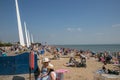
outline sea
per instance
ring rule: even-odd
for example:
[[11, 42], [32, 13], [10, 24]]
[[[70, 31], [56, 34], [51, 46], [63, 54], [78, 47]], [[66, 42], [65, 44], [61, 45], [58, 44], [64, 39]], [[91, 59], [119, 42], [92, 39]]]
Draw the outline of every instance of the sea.
[[67, 48], [81, 50], [90, 50], [94, 52], [101, 52], [105, 51], [110, 52], [120, 52], [120, 44], [92, 44], [86, 45], [88, 44], [82, 45], [84, 44], [80, 45], [56, 45], [57, 47], [62, 48]]

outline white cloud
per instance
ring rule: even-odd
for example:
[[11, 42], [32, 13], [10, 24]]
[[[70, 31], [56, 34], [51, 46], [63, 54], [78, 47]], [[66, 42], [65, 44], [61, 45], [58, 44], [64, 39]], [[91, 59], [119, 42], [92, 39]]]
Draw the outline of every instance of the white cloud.
[[113, 27], [120, 27], [120, 24], [115, 24], [113, 25], [111, 26]]
[[76, 32], [77, 31], [81, 32], [83, 30], [80, 28], [67, 28], [67, 31], [74, 32], [72, 31]]
[[82, 29], [81, 28], [77, 28], [78, 31], [82, 31]]
[[72, 28], [66, 28], [68, 29], [66, 30], [71, 32], [75, 30]]

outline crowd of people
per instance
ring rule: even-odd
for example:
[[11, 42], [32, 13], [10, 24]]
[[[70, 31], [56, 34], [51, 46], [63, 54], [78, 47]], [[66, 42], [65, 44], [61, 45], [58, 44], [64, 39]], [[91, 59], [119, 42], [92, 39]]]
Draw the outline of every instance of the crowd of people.
[[[98, 73], [102, 74], [103, 73], [108, 74], [119, 75], [120, 73], [120, 52], [117, 52], [117, 54], [112, 55], [107, 52], [103, 52], [105, 53], [99, 53], [96, 55], [98, 59], [98, 62], [102, 62], [103, 64], [102, 68], [99, 70], [98, 69]], [[112, 64], [117, 66], [112, 68], [114, 69], [112, 69], [106, 68], [107, 64]]]
[[[108, 64], [114, 63], [115, 64], [120, 64], [120, 52], [118, 52], [115, 56], [110, 54], [111, 53], [105, 52], [107, 51], [103, 52], [95, 53], [89, 50], [79, 50], [75, 49], [63, 48], [53, 46], [45, 45], [32, 45], [32, 46], [28, 48], [26, 47], [22, 47], [18, 45], [16, 45], [6, 48], [4, 47], [0, 48], [0, 56], [6, 56], [10, 53], [8, 52], [12, 52], [13, 54], [17, 54], [21, 52], [27, 51], [34, 50], [35, 53], [39, 56], [41, 56], [41, 59], [40, 64], [42, 64], [42, 66], [43, 67], [39, 68], [40, 75], [39, 73], [37, 80], [56, 80], [57, 76], [54, 70], [54, 65], [50, 63], [50, 59], [45, 57], [46, 52], [47, 52], [54, 57], [52, 58], [55, 59], [59, 59], [63, 56], [67, 56], [66, 55], [70, 58], [69, 59], [68, 63], [65, 63], [64, 66], [69, 67], [87, 67], [86, 61], [91, 57], [95, 57], [93, 58], [98, 59], [98, 62], [102, 62], [104, 64], [102, 68], [103, 71], [108, 73], [112, 72], [111, 70], [107, 69], [106, 69], [105, 65]], [[76, 59], [77, 56], [77, 61]]]
[[99, 62], [103, 62], [105, 64], [111, 64], [109, 63], [114, 64], [120, 64], [120, 52], [118, 52], [117, 51], [116, 56], [114, 56], [107, 52], [101, 53], [103, 52], [99, 53], [96, 55], [98, 59]]
[[17, 45], [13, 45], [8, 47], [0, 47], [0, 56], [9, 56], [21, 53], [25, 51], [28, 51], [28, 48], [27, 47], [23, 47], [18, 44], [15, 44]]

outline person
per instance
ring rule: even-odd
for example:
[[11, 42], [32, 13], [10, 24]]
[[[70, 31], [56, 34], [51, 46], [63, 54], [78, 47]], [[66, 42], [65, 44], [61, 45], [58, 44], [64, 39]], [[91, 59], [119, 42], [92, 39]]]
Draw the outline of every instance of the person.
[[2, 51], [0, 49], [0, 56], [2, 56]]
[[40, 75], [39, 75], [37, 80], [56, 80], [56, 73], [54, 71], [54, 66], [51, 64], [49, 59], [47, 58], [43, 58], [43, 62], [42, 60], [43, 64]]
[[51, 64], [49, 64], [47, 68], [48, 68], [48, 77], [49, 75], [48, 80], [56, 80], [56, 74], [54, 70], [54, 66]]
[[7, 56], [7, 52], [6, 54], [5, 50], [3, 50], [2, 55], [3, 56]]
[[63, 64], [64, 66], [68, 67], [72, 67], [76, 66], [77, 61], [76, 60], [75, 58], [71, 57], [70, 56], [69, 63]]
[[106, 70], [105, 63], [102, 67], [103, 72], [106, 73]]
[[44, 48], [42, 48], [41, 53], [42, 57], [43, 56], [45, 52]]
[[120, 52], [119, 51], [117, 58], [120, 65]]
[[80, 55], [80, 64], [78, 64], [78, 67], [85, 67], [86, 68], [87, 67], [86, 62], [86, 57], [82, 52]]
[[54, 59], [58, 59], [58, 53], [56, 47], [53, 52], [54, 56]]
[[38, 49], [38, 52], [43, 59], [45, 51], [44, 49], [44, 47], [43, 49], [42, 47]]
[[72, 49], [70, 56], [70, 57], [74, 58], [75, 57], [75, 53]]
[[47, 58], [43, 58], [42, 63], [43, 64], [41, 69], [40, 70], [40, 74], [37, 79], [38, 80], [47, 80], [48, 78], [48, 71], [47, 67], [50, 63], [50, 60]]

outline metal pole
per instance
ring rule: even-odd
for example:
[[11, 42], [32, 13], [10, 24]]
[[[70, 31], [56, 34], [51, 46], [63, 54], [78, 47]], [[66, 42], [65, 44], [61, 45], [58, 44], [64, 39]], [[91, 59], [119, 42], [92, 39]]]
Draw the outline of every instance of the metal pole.
[[29, 80], [31, 80], [31, 68], [29, 68]]

